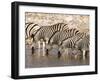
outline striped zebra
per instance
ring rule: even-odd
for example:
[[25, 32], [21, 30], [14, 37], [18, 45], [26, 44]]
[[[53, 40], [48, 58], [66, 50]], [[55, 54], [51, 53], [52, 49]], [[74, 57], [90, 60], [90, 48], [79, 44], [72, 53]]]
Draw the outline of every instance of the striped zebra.
[[[33, 37], [34, 41], [34, 42], [38, 42], [38, 45], [40, 41], [41, 43], [41, 40], [45, 40], [44, 41], [46, 47], [44, 48], [49, 48], [47, 47], [51, 48], [50, 47], [48, 43], [51, 39], [57, 32], [62, 31], [68, 28], [68, 25], [64, 23], [58, 23], [48, 26], [41, 26], [38, 32], [35, 33]], [[46, 49], [46, 53], [47, 51], [48, 52], [48, 49]], [[33, 44], [33, 46], [34, 46], [34, 45]], [[47, 54], [48, 54], [48, 53], [47, 53]]]
[[[77, 42], [79, 44], [78, 42], [85, 37], [86, 33], [82, 32], [81, 34], [81, 32], [76, 35], [63, 41], [62, 45], [60, 46], [64, 48], [62, 49], [65, 49], [68, 55], [69, 52], [69, 49], [74, 50], [72, 49], [76, 49]], [[77, 54], [77, 53], [76, 52], [76, 54]]]
[[51, 39], [49, 42], [50, 46], [51, 44], [51, 49], [54, 49], [55, 46], [59, 47], [56, 49], [59, 49], [58, 54], [58, 55], [62, 55], [60, 53], [63, 49], [62, 50], [61, 46], [64, 40], [66, 40], [70, 38], [79, 34], [80, 33], [79, 30], [75, 29], [77, 28], [73, 28], [71, 29], [68, 28], [62, 31], [57, 32]]
[[68, 28], [68, 25], [64, 23], [56, 23], [56, 24], [48, 26], [42, 26], [38, 32], [36, 33], [34, 37], [35, 41], [40, 41], [38, 40], [42, 39], [47, 42], [45, 43], [49, 43], [48, 42], [57, 32], [62, 31]]
[[40, 27], [38, 24], [30, 23], [25, 23], [25, 35], [26, 43], [28, 44], [32, 44], [33, 39], [32, 38], [37, 31]]
[[61, 45], [63, 41], [76, 35], [79, 34], [79, 30], [78, 30], [75, 28], [71, 29], [67, 29], [63, 31], [58, 32], [53, 36], [49, 42], [52, 46], [54, 44]]
[[86, 52], [89, 51], [90, 39], [90, 37], [88, 33], [87, 35], [76, 43], [76, 48], [82, 51], [83, 55], [83, 57], [86, 56]]

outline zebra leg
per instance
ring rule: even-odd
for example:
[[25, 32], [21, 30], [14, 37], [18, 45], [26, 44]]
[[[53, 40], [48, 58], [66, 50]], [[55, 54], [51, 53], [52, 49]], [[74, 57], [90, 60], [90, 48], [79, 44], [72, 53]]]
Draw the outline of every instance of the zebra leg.
[[50, 50], [46, 49], [46, 56], [50, 55], [49, 54], [48, 51]]
[[32, 50], [32, 54], [34, 54], [34, 47], [32, 47], [31, 50]]
[[58, 52], [58, 58], [62, 57], [61, 56], [61, 54], [59, 50]]
[[75, 55], [75, 59], [77, 59], [78, 55]]
[[66, 55], [70, 54], [69, 53], [69, 49], [67, 47], [66, 49]]
[[43, 42], [43, 56], [45, 56], [45, 42]]
[[41, 49], [40, 42], [39, 40], [38, 42], [38, 56], [40, 56]]
[[85, 59], [86, 52], [87, 51], [83, 50], [83, 59]]
[[68, 48], [63, 48], [64, 52], [63, 50], [62, 57], [62, 58], [65, 62], [66, 60], [66, 56], [68, 56]]

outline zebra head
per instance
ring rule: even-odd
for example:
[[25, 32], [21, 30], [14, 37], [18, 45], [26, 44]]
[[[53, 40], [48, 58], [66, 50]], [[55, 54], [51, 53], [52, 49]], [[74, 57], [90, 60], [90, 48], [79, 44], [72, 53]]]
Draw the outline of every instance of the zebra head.
[[40, 28], [41, 27], [37, 24], [32, 22], [27, 22], [29, 23], [25, 23], [25, 36], [26, 44], [32, 44], [33, 41], [35, 41], [34, 38], [35, 35]]
[[25, 40], [26, 44], [31, 45], [33, 41], [34, 40], [30, 37], [26, 39]]

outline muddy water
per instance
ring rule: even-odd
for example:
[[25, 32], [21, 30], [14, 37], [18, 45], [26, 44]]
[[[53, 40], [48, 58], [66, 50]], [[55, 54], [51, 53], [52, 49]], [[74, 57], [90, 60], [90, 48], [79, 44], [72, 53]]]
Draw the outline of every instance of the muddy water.
[[49, 51], [49, 55], [47, 56], [42, 54], [44, 53], [42, 49], [41, 50], [41, 47], [39, 51], [36, 47], [34, 54], [31, 53], [31, 48], [30, 47], [26, 45], [25, 50], [25, 68], [29, 68], [44, 67], [51, 67], [66, 66], [76, 66], [85, 65], [89, 65], [89, 56], [85, 57], [85, 58], [84, 60], [82, 56], [80, 56], [76, 57], [71, 55], [62, 55], [59, 59], [57, 55], [57, 50], [54, 51], [54, 50]]

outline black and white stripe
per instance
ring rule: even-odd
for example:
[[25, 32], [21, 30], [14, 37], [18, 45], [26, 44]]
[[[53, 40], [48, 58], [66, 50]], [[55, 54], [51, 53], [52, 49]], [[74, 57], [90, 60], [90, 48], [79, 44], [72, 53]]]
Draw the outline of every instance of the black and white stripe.
[[75, 48], [77, 42], [83, 38], [84, 38], [85, 34], [86, 33], [78, 33], [78, 34], [74, 36], [63, 41], [62, 46], [66, 48]]
[[26, 23], [25, 26], [25, 32], [26, 36], [25, 37], [26, 39], [30, 37], [31, 37], [32, 34], [33, 36], [40, 27], [38, 24], [30, 23]]
[[[77, 36], [81, 37], [82, 34], [80, 34], [79, 30], [75, 29], [77, 28], [73, 28], [71, 29], [68, 28], [62, 31], [57, 32], [51, 39], [49, 43], [49, 45], [50, 43], [52, 50], [54, 46], [57, 45], [58, 45], [59, 48], [58, 55], [62, 54], [59, 52], [63, 51], [61, 50], [63, 42], [66, 40], [71, 38]], [[79, 38], [75, 39], [75, 40], [79, 40], [77, 39]], [[74, 42], [75, 42], [75, 41], [74, 40]]]
[[69, 38], [70, 38], [79, 34], [79, 29], [78, 31], [75, 27], [74, 29], [67, 29], [63, 31], [58, 32], [51, 38], [50, 43], [51, 44], [56, 44], [61, 45], [63, 41], [68, 39]]
[[39, 31], [35, 34], [34, 38], [36, 41], [40, 41], [38, 40], [42, 39], [47, 42], [46, 43], [50, 42], [49, 41], [57, 32], [62, 31], [68, 28], [67, 24], [63, 23], [58, 23], [53, 25], [47, 26], [42, 26]]
[[57, 32], [65, 30], [68, 28], [67, 24], [63, 23], [58, 23], [48, 26], [41, 26], [33, 36], [32, 36], [34, 40], [32, 41], [34, 42], [38, 42], [39, 45], [39, 42], [42, 42], [40, 41], [44, 42], [46, 47], [45, 46], [46, 50], [47, 53], [45, 54], [48, 54], [48, 48], [52, 48], [49, 46], [49, 42], [51, 39]]
[[85, 56], [87, 51], [89, 51], [90, 39], [89, 33], [88, 35], [87, 35], [76, 43], [76, 48], [82, 51], [83, 55], [84, 56]]
[[[80, 50], [81, 51], [82, 49], [87, 49], [88, 47], [87, 46], [88, 46], [89, 43], [89, 41], [87, 40], [88, 37], [86, 37], [86, 33], [83, 32], [83, 33], [80, 32], [79, 34], [76, 35], [76, 36], [73, 36], [73, 37], [69, 38], [67, 40], [64, 41], [63, 42], [61, 46], [63, 49], [67, 50], [67, 55], [69, 53], [69, 49], [73, 50], [73, 49]], [[79, 54], [77, 53], [76, 55]], [[82, 47], [80, 48], [80, 46]], [[77, 48], [80, 48], [80, 49]], [[84, 53], [81, 53], [84, 54]], [[86, 42], [86, 43], [85, 43]], [[85, 43], [85, 44], [84, 43]], [[85, 46], [84, 46], [85, 45]], [[86, 47], [87, 47], [87, 48]], [[80, 49], [81, 49], [81, 50]]]

